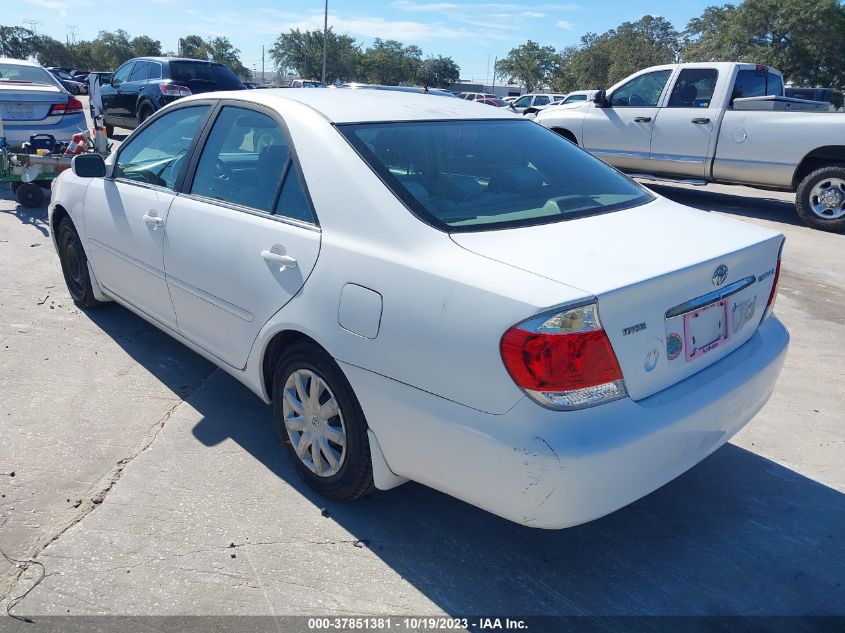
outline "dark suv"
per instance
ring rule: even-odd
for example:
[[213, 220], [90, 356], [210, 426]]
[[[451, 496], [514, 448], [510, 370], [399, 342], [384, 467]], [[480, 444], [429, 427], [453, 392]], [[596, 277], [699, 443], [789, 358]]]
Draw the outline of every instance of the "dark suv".
[[245, 86], [229, 67], [219, 63], [183, 58], [161, 57], [142, 57], [128, 60], [113, 73], [110, 84], [103, 85], [101, 90], [104, 116], [107, 134], [111, 137], [115, 126], [134, 129], [156, 111], [176, 99], [193, 94], [222, 90], [243, 90]]

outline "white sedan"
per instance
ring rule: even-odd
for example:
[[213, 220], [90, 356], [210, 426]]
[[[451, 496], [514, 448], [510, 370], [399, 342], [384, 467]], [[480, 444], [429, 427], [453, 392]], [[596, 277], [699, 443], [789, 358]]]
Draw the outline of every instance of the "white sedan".
[[131, 135], [105, 165], [97, 155], [83, 155], [54, 184], [49, 221], [68, 287], [77, 305], [89, 309], [112, 300], [135, 312], [243, 382], [272, 407], [282, 446], [305, 481], [327, 497], [345, 501], [413, 479], [524, 525], [550, 528], [568, 527], [605, 515], [660, 487], [711, 454], [749, 421], [770, 397], [788, 346], [788, 333], [772, 312], [784, 236], [767, 229], [680, 206], [657, 196], [549, 130], [505, 111], [458, 100], [392, 92], [289, 89], [205, 94], [182, 99], [159, 112]]

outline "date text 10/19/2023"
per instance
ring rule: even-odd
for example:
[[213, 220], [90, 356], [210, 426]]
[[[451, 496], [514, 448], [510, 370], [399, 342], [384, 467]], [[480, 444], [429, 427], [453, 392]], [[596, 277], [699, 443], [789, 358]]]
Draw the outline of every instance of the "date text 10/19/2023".
[[344, 631], [357, 630], [431, 631], [494, 630], [528, 630], [528, 625], [524, 620], [517, 618], [483, 617], [466, 618], [462, 617], [405, 617], [384, 617], [317, 617], [308, 619], [308, 629], [318, 631], [340, 630]]

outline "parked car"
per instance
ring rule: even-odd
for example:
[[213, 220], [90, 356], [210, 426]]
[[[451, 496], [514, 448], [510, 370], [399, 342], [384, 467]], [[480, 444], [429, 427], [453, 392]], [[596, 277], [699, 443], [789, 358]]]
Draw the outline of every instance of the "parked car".
[[519, 95], [511, 95], [507, 96], [501, 97], [503, 101], [504, 101], [509, 104], [514, 102], [515, 100], [519, 98]]
[[87, 84], [73, 76], [61, 68], [49, 67], [46, 69], [57, 78], [65, 88], [69, 92], [74, 95], [87, 94]]
[[515, 100], [511, 105], [514, 111], [521, 114], [530, 108], [534, 108], [534, 112], [559, 100], [563, 100], [567, 95], [559, 93], [528, 93]]
[[[389, 91], [284, 91], [194, 95], [171, 105], [129, 136], [105, 164], [98, 154], [81, 155], [55, 183], [48, 218], [69, 292], [85, 310], [112, 298], [221, 367], [271, 404], [280, 444], [305, 482], [330, 499], [348, 500], [413, 479], [527, 526], [558, 528], [585, 522], [613, 511], [663, 485], [714, 451], [747, 423], [769, 398], [784, 360], [789, 335], [773, 313], [783, 236], [774, 230], [678, 205], [653, 194], [563, 138], [508, 111], [446, 99]], [[654, 235], [694, 238], [664, 239], [654, 248]]]
[[486, 105], [490, 105], [496, 107], [508, 107], [509, 104], [503, 100], [497, 97], [484, 97], [486, 98], [476, 100], [477, 103], [481, 103]]
[[86, 83], [88, 83], [89, 78], [92, 76], [97, 76], [99, 80], [101, 86], [111, 83], [112, 72], [94, 71], [90, 71], [86, 76]]
[[2, 134], [10, 146], [18, 146], [29, 140], [32, 135], [50, 134], [58, 141], [69, 141], [73, 135], [87, 128], [82, 104], [77, 98], [69, 94], [55, 76], [34, 62], [5, 58], [0, 58], [0, 118], [2, 122]]
[[665, 65], [647, 68], [598, 93], [581, 108], [554, 107], [539, 114], [536, 121], [568, 138], [616, 167], [647, 178], [700, 184], [717, 182], [796, 192], [796, 206], [801, 219], [810, 227], [828, 231], [845, 231], [845, 135], [845, 119], [838, 114], [790, 111], [807, 103], [784, 98], [783, 80], [779, 71], [761, 65], [721, 62]]
[[79, 69], [75, 69], [70, 71], [70, 75], [77, 79], [77, 80], [85, 82], [87, 78], [91, 71]]
[[186, 96], [218, 90], [245, 90], [245, 86], [229, 67], [219, 63], [193, 59], [170, 57], [142, 57], [128, 60], [114, 72], [109, 83], [102, 84], [103, 115], [107, 134], [111, 137], [115, 126], [132, 129], [138, 126], [154, 113], [169, 103]]
[[840, 112], [845, 111], [845, 103], [842, 92], [838, 90], [827, 88], [805, 88], [787, 87], [785, 90], [785, 96], [792, 98], [810, 100], [830, 103], [835, 111]]
[[492, 99], [498, 98], [497, 95], [491, 93], [469, 92], [460, 92], [457, 96], [465, 100], [473, 101], [477, 101], [483, 99], [494, 98]]
[[557, 102], [556, 105], [567, 105], [583, 103], [592, 100], [595, 95], [598, 91], [596, 90], [581, 90], [577, 91], [573, 91], [567, 94], [565, 98]]
[[292, 81], [290, 87], [293, 88], [326, 88], [326, 84], [320, 81], [316, 80], [307, 80], [297, 79]]

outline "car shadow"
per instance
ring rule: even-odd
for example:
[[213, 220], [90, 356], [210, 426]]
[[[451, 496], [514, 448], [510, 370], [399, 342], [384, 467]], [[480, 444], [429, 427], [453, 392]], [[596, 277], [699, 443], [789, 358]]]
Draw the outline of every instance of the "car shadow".
[[794, 202], [767, 197], [767, 192], [762, 190], [757, 191], [758, 196], [743, 195], [720, 192], [699, 188], [685, 188], [652, 183], [647, 183], [648, 188], [663, 196], [681, 204], [706, 211], [716, 211], [743, 217], [760, 219], [795, 226], [805, 226], [797, 214]]
[[[214, 460], [213, 447], [230, 438], [263, 465], [363, 543], [387, 565], [448, 614], [593, 615], [845, 615], [845, 495], [766, 458], [729, 443], [687, 473], [644, 498], [604, 518], [567, 530], [545, 531], [520, 526], [413, 482], [348, 504], [325, 500], [302, 483], [289, 463], [272, 427], [272, 410], [236, 380], [217, 369], [212, 388], [196, 392], [189, 405], [202, 417], [191, 431]], [[135, 359], [173, 391], [187, 397], [214, 369], [212, 365], [130, 312], [118, 307], [88, 311], [89, 317]], [[163, 365], [162, 357], [174, 359]]]
[[[49, 192], [45, 192], [45, 201], [38, 207], [32, 208], [28, 208], [16, 203], [15, 210], [10, 210], [0, 209], [0, 213], [14, 216], [23, 224], [29, 225], [33, 227], [37, 230], [45, 237], [49, 237], [48, 213], [47, 209], [49, 202]], [[15, 197], [10, 188], [6, 187], [0, 187], [0, 200], [15, 201]]]

